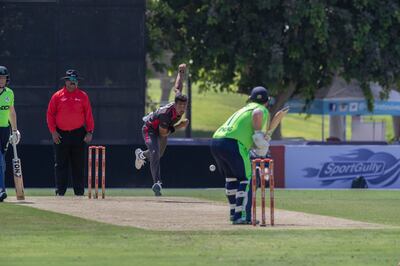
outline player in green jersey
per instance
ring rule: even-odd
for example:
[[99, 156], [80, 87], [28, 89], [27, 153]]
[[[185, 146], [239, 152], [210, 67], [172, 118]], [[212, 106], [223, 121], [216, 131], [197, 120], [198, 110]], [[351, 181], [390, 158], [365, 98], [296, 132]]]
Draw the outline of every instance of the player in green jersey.
[[[14, 96], [13, 91], [9, 88], [7, 86], [10, 80], [10, 76], [7, 68], [3, 66], [0, 66], [0, 202], [3, 202], [7, 196], [5, 186], [5, 154], [9, 140], [18, 145], [20, 138], [20, 134], [17, 128], [17, 122], [16, 113], [14, 107]], [[12, 134], [10, 139], [10, 124], [12, 129]]]
[[230, 218], [233, 224], [245, 224], [249, 222], [246, 218], [245, 206], [247, 205], [250, 188], [251, 171], [250, 150], [252, 149], [255, 154], [260, 157], [265, 157], [269, 149], [269, 142], [265, 136], [266, 129], [269, 113], [267, 108], [270, 98], [267, 89], [263, 87], [255, 87], [252, 91], [247, 104], [236, 112], [214, 133], [211, 148], [212, 154], [217, 164], [218, 169], [225, 178], [226, 184], [226, 193], [230, 206]]

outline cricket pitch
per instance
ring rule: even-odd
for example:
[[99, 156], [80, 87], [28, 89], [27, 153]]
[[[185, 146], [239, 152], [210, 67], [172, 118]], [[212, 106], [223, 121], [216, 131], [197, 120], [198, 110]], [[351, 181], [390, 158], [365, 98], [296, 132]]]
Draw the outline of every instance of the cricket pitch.
[[[90, 200], [85, 197], [29, 197], [25, 202], [21, 201], [10, 200], [16, 204], [21, 204], [35, 208], [74, 216], [90, 220], [122, 226], [130, 226], [149, 230], [170, 231], [194, 231], [233, 230], [242, 229], [246, 230], [291, 229], [347, 229], [351, 228], [368, 229], [387, 228], [387, 226], [338, 218], [277, 209], [275, 211], [275, 226], [271, 228], [269, 224], [265, 228], [255, 227], [248, 225], [231, 225], [228, 219], [228, 205], [223, 203], [184, 197], [109, 197], [105, 199]], [[267, 214], [267, 224], [270, 218]], [[265, 210], [269, 215], [269, 209]]]

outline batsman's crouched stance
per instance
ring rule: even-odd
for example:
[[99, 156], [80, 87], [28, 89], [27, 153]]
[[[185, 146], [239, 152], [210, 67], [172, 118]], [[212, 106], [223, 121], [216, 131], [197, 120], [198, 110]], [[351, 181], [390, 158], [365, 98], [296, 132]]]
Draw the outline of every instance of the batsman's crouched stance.
[[246, 215], [246, 206], [248, 205], [251, 188], [250, 184], [251, 174], [250, 149], [254, 148], [253, 152], [258, 156], [265, 157], [269, 148], [269, 142], [265, 139], [266, 125], [269, 115], [267, 108], [270, 97], [267, 90], [263, 87], [255, 87], [252, 91], [247, 105], [236, 112], [214, 133], [211, 147], [211, 151], [220, 172], [225, 177], [226, 185], [226, 195], [228, 199], [230, 207], [230, 220], [235, 224], [250, 224], [250, 215]]

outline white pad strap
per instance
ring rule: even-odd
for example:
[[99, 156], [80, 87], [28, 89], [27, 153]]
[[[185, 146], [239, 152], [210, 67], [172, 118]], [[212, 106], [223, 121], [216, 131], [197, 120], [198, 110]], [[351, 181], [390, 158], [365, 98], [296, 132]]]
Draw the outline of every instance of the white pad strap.
[[237, 193], [237, 189], [232, 189], [230, 190], [226, 190], [226, 195], [229, 196], [235, 196]]

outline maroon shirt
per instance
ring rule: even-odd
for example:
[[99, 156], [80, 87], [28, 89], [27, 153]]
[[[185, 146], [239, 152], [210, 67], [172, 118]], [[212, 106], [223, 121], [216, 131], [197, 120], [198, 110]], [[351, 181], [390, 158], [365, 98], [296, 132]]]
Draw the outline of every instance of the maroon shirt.
[[146, 126], [150, 130], [152, 130], [159, 134], [159, 127], [161, 127], [165, 129], [168, 129], [173, 131], [173, 126], [180, 120], [182, 116], [178, 115], [176, 111], [174, 103], [170, 103], [157, 109], [156, 111], [152, 112], [143, 118], [146, 124]]

